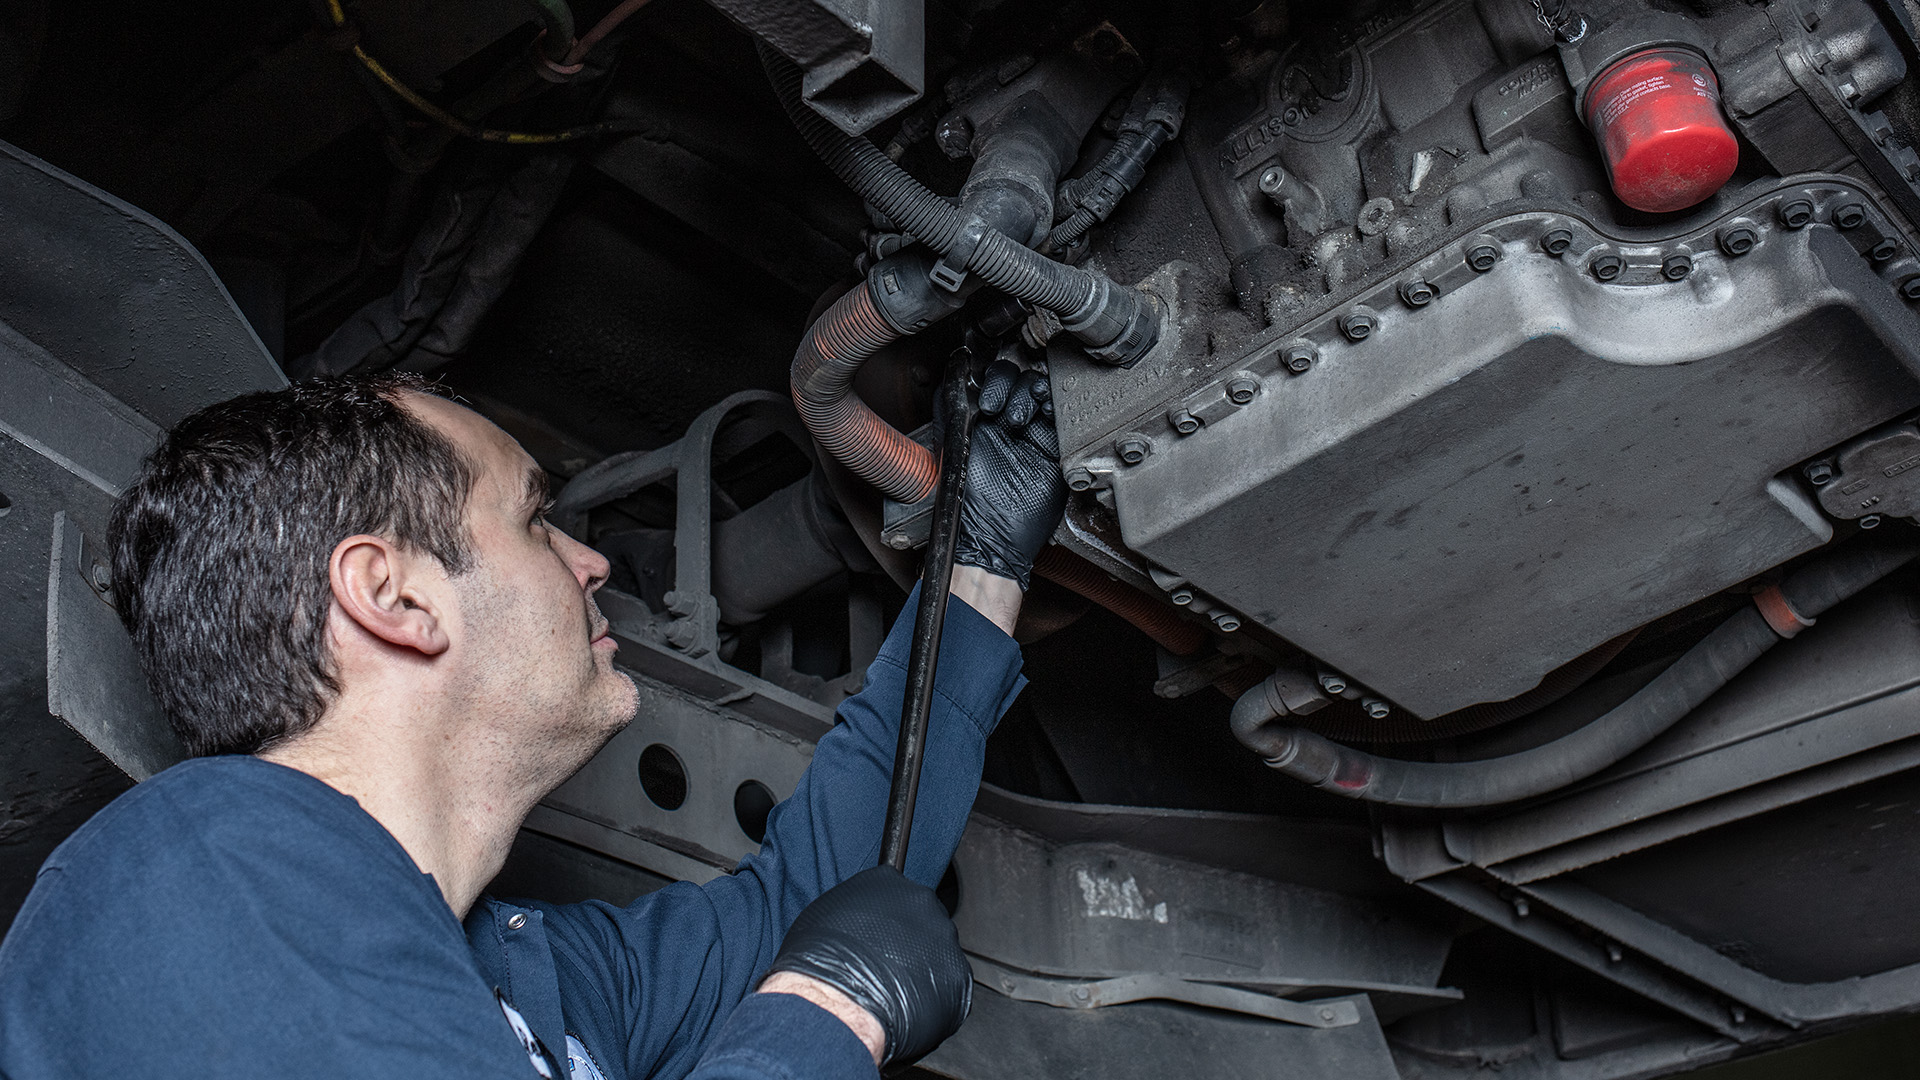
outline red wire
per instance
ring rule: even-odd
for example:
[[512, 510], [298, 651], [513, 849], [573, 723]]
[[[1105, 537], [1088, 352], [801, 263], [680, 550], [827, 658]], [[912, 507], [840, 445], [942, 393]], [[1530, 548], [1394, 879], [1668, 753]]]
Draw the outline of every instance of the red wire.
[[581, 64], [592, 48], [629, 17], [645, 5], [649, 0], [624, 0], [598, 22], [583, 36], [577, 39], [563, 62], [568, 66]]

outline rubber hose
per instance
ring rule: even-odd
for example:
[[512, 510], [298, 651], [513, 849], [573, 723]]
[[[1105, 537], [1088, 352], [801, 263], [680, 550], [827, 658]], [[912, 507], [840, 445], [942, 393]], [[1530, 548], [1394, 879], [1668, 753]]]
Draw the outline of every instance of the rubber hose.
[[[802, 136], [829, 169], [858, 194], [883, 212], [897, 227], [945, 255], [956, 246], [965, 223], [961, 211], [914, 179], [865, 138], [849, 136], [805, 105], [801, 97], [802, 70], [761, 42], [760, 53], [780, 102]], [[1056, 313], [1069, 323], [1085, 308], [1100, 301], [1103, 288], [1114, 288], [1094, 273], [1053, 261], [991, 228], [982, 235], [965, 268], [998, 289]]]
[[[1264, 757], [1268, 766], [1326, 791], [1374, 803], [1431, 808], [1467, 808], [1505, 803], [1541, 795], [1599, 773], [1664, 733], [1781, 639], [1757, 605], [1739, 610], [1628, 700], [1580, 729], [1533, 749], [1492, 759], [1447, 763], [1425, 763], [1379, 757], [1341, 745], [1310, 732], [1273, 724], [1281, 712], [1268, 679], [1237, 700], [1230, 722], [1238, 739]], [[1779, 597], [1803, 624], [1914, 558], [1915, 547], [1867, 547], [1842, 552], [1800, 570], [1779, 585]]]
[[1183, 618], [1173, 609], [1110, 576], [1089, 562], [1058, 546], [1048, 544], [1037, 556], [1034, 569], [1036, 574], [1091, 600], [1129, 622], [1170, 653], [1183, 657], [1197, 652], [1207, 642], [1207, 634], [1199, 627]]
[[804, 423], [824, 452], [895, 501], [914, 504], [931, 493], [939, 470], [933, 453], [887, 424], [853, 392], [853, 380], [861, 365], [882, 347], [901, 337], [879, 312], [865, 281], [837, 300], [805, 333], [791, 368], [791, 388], [796, 407]]
[[572, 12], [566, 0], [526, 0], [534, 8], [544, 29], [544, 36], [540, 43], [541, 54], [548, 60], [557, 63], [563, 63], [575, 44], [575, 24]]

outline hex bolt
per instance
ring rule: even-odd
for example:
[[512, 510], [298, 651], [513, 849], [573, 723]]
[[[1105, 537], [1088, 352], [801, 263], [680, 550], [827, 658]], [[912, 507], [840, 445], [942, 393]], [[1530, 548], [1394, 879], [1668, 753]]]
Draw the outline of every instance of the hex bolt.
[[1832, 215], [1832, 221], [1835, 227], [1842, 230], [1850, 230], [1859, 226], [1865, 221], [1865, 211], [1862, 205], [1855, 203], [1849, 203], [1836, 208]]
[[1902, 297], [1909, 300], [1920, 300], [1920, 275], [1914, 275], [1906, 278], [1899, 284], [1899, 292]]
[[1178, 433], [1182, 435], [1189, 435], [1198, 430], [1202, 422], [1186, 408], [1176, 408], [1171, 410], [1168, 415], [1169, 424]]
[[1810, 482], [1816, 485], [1823, 485], [1829, 483], [1833, 477], [1833, 470], [1829, 462], [1813, 462], [1805, 468], [1804, 473]]
[[1177, 606], [1187, 606], [1193, 603], [1195, 595], [1191, 588], [1186, 586], [1177, 586], [1169, 594], [1170, 601]]
[[1876, 528], [1881, 524], [1882, 520], [1881, 516], [1877, 514], [1869, 514], [1858, 519], [1858, 524], [1860, 528], [1864, 530]]
[[1797, 199], [1782, 204], [1779, 208], [1779, 217], [1783, 225], [1791, 229], [1800, 229], [1810, 223], [1814, 214], [1813, 204], [1809, 200]]
[[1070, 489], [1076, 491], [1086, 491], [1094, 485], [1094, 477], [1090, 471], [1082, 467], [1076, 467], [1066, 473], [1066, 480]]
[[900, 532], [888, 533], [884, 540], [888, 547], [894, 550], [907, 550], [911, 545], [911, 541], [906, 534]]
[[1500, 258], [1499, 249], [1490, 244], [1478, 244], [1470, 249], [1466, 255], [1466, 262], [1474, 271], [1483, 273], [1491, 270]]
[[1138, 465], [1152, 452], [1151, 444], [1144, 438], [1137, 436], [1127, 436], [1119, 440], [1116, 445], [1116, 450], [1122, 462], [1128, 465]]
[[1589, 269], [1593, 277], [1600, 282], [1611, 282], [1619, 277], [1624, 268], [1624, 260], [1617, 255], [1603, 254], [1593, 259], [1589, 265]]
[[1541, 238], [1541, 249], [1551, 256], [1558, 257], [1564, 254], [1571, 246], [1574, 238], [1572, 232], [1566, 229], [1552, 229]]
[[1337, 1015], [1333, 1009], [1329, 1008], [1321, 1008], [1318, 1014], [1321, 1020], [1328, 1022], [1333, 1021]]
[[1376, 328], [1376, 320], [1372, 314], [1364, 311], [1355, 311], [1342, 316], [1339, 322], [1339, 327], [1343, 335], [1350, 341], [1359, 342], [1368, 338]]
[[1756, 246], [1758, 239], [1757, 232], [1749, 226], [1739, 225], [1723, 229], [1718, 236], [1718, 244], [1722, 251], [1729, 256], [1737, 257], [1746, 255]]
[[1229, 611], [1219, 611], [1212, 616], [1213, 623], [1220, 631], [1230, 633], [1238, 630], [1242, 624], [1238, 616]]
[[1662, 275], [1669, 281], [1681, 281], [1689, 276], [1693, 268], [1693, 263], [1689, 255], [1681, 253], [1676, 253], [1666, 257], [1662, 264]]
[[[1306, 373], [1318, 359], [1317, 349], [1309, 343], [1296, 343], [1287, 347], [1281, 354], [1282, 362], [1288, 371], [1297, 375]], [[1920, 275], [1909, 280], [1909, 284], [1916, 286], [1916, 295], [1920, 295]]]
[[1321, 671], [1318, 676], [1319, 685], [1327, 694], [1337, 696], [1346, 692], [1347, 684], [1345, 677], [1334, 671]]
[[1883, 262], [1889, 260], [1899, 253], [1900, 248], [1897, 242], [1889, 237], [1882, 240], [1869, 250], [1868, 255], [1871, 260], [1877, 262]]
[[111, 584], [110, 573], [105, 565], [100, 563], [94, 563], [91, 568], [91, 584], [98, 590], [102, 592], [109, 591]]
[[1391, 706], [1386, 702], [1376, 698], [1369, 697], [1362, 699], [1361, 706], [1368, 716], [1373, 719], [1383, 719], [1391, 713]]
[[1260, 388], [1259, 382], [1255, 379], [1243, 376], [1232, 379], [1226, 384], [1226, 394], [1229, 400], [1235, 405], [1242, 406], [1249, 404], [1257, 394]]
[[1410, 307], [1419, 308], [1431, 303], [1437, 297], [1437, 289], [1424, 279], [1415, 278], [1404, 281], [1398, 286], [1398, 293], [1401, 300]]

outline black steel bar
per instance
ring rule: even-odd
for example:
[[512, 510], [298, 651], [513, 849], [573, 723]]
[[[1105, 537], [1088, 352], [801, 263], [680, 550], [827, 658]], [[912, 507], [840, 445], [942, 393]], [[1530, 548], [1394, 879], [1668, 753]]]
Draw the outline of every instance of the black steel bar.
[[968, 388], [971, 360], [964, 349], [951, 358], [943, 385], [946, 430], [941, 452], [941, 473], [936, 493], [911, 646], [905, 697], [881, 844], [880, 863], [904, 872], [927, 735], [929, 717], [955, 553], [973, 410]]

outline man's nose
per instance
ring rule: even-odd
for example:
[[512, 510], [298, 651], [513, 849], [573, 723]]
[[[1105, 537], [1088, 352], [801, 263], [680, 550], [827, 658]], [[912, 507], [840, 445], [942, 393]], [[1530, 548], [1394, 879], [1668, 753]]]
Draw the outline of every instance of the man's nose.
[[610, 570], [610, 562], [601, 553], [555, 528], [551, 533], [557, 550], [572, 571], [583, 589], [590, 593], [598, 590], [607, 581]]

